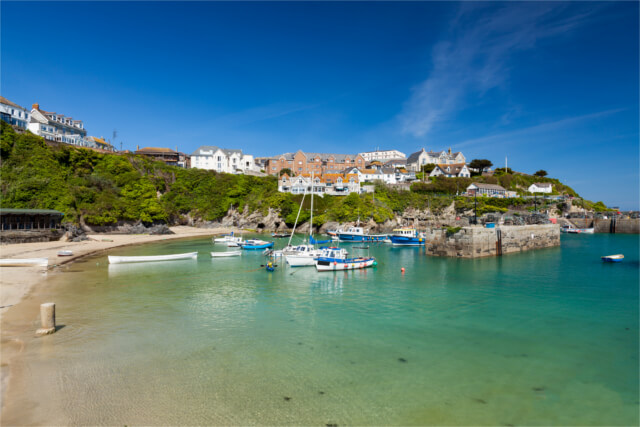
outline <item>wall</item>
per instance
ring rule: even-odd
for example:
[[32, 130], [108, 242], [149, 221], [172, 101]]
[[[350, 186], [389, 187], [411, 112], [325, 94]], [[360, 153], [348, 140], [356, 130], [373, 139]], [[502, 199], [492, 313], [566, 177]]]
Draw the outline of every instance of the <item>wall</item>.
[[621, 219], [619, 218], [615, 220], [615, 228], [612, 229], [611, 219], [577, 219], [571, 218], [570, 222], [574, 224], [577, 228], [589, 228], [593, 227], [595, 233], [609, 233], [613, 232], [621, 234], [640, 234], [640, 219]]
[[[554, 224], [546, 225], [508, 226], [501, 226], [500, 228], [464, 227], [456, 234], [448, 236], [446, 229], [438, 228], [428, 228], [426, 234], [426, 254], [434, 256], [446, 256], [468, 258], [474, 258], [492, 256], [511, 253], [557, 246], [560, 246], [560, 233], [559, 226]], [[501, 245], [497, 243], [499, 234], [501, 237]]]
[[0, 233], [0, 243], [3, 244], [26, 243], [54, 241], [59, 240], [65, 231], [58, 229], [49, 229], [47, 230], [5, 230]]

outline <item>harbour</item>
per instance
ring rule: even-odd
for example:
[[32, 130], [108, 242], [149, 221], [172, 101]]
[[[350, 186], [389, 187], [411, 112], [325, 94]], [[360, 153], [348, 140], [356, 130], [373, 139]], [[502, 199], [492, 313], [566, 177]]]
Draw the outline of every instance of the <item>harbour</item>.
[[[281, 265], [271, 273], [260, 267], [266, 260], [258, 250], [220, 261], [210, 257], [211, 238], [179, 240], [112, 250], [107, 254], [135, 256], [198, 252], [198, 260], [108, 265], [105, 253], [50, 271], [40, 287], [22, 302], [20, 310], [9, 309], [3, 317], [3, 334], [13, 333], [25, 348], [12, 362], [11, 392], [2, 413], [7, 424], [188, 424], [225, 425], [270, 424], [503, 425], [544, 424], [629, 425], [638, 423], [638, 248], [636, 235], [589, 235], [562, 235], [561, 246], [496, 257], [469, 259], [427, 256], [424, 248], [372, 244], [364, 251], [345, 245], [351, 256], [374, 255], [379, 266], [363, 270], [318, 273], [312, 268], [292, 268]], [[24, 314], [44, 300], [56, 300], [58, 321], [64, 327], [50, 337], [34, 338], [31, 328], [34, 316]], [[602, 263], [599, 257], [611, 253], [625, 253], [622, 263]]]

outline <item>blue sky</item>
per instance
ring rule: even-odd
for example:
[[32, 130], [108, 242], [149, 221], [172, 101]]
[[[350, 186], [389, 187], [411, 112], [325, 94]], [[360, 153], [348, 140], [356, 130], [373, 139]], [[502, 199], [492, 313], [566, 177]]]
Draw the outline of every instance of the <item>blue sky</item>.
[[155, 146], [176, 148], [189, 154], [201, 145], [217, 145], [263, 156], [298, 150], [348, 153], [395, 148], [409, 154], [420, 149], [462, 151], [468, 159], [485, 158], [502, 167], [507, 155], [510, 168], [530, 174], [542, 168], [578, 191], [583, 197], [627, 209], [639, 209], [638, 2], [411, 2], [395, 3], [373, 2], [235, 2], [1, 2], [1, 95], [27, 108], [37, 101], [42, 108], [83, 120], [90, 135], [110, 137], [117, 128], [116, 148]]

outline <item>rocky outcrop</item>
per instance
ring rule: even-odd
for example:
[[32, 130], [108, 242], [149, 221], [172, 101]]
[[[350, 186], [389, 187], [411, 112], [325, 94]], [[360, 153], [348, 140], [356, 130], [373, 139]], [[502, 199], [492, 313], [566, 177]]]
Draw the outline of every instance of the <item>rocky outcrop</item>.
[[157, 235], [168, 234], [174, 234], [169, 228], [167, 224], [162, 223], [154, 224], [148, 226], [141, 222], [142, 221], [130, 222], [121, 221], [114, 225], [104, 226], [91, 226], [81, 222], [81, 230], [86, 233], [124, 234], [153, 234]]

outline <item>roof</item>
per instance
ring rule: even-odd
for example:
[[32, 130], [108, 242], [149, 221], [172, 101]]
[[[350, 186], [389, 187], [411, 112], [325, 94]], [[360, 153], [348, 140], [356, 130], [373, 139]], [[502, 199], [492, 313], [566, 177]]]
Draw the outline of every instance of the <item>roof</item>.
[[[298, 151], [301, 153], [308, 159], [319, 157], [323, 161], [327, 161], [331, 156], [338, 162], [344, 162], [345, 158], [354, 159], [360, 154], [347, 154], [325, 153], [315, 153]], [[276, 159], [283, 157], [288, 160], [293, 160], [294, 157], [298, 152], [294, 153], [284, 153], [281, 155], [276, 157]]]
[[395, 168], [382, 168], [382, 173], [385, 174], [395, 174]]
[[534, 185], [540, 188], [545, 188], [552, 187], [552, 184], [550, 183], [535, 183], [531, 185]]
[[503, 187], [499, 185], [493, 184], [479, 183], [475, 182], [470, 185], [473, 185], [480, 189], [486, 189], [491, 190], [489, 189], [507, 191]]
[[413, 153], [407, 158], [407, 163], [412, 163], [417, 162], [419, 157], [425, 150], [423, 147], [420, 151]]
[[16, 104], [1, 96], [0, 97], [0, 103], [1, 103], [15, 107], [26, 111], [26, 109]]
[[[436, 167], [440, 169], [443, 173], [456, 174], [456, 175], [460, 173], [465, 166], [467, 164], [463, 163], [459, 163], [457, 164], [437, 164]], [[449, 171], [446, 171], [446, 168], [449, 168]]]
[[157, 147], [145, 147], [143, 148], [138, 150], [137, 149], [135, 153], [139, 153], [152, 152], [175, 153], [177, 154], [177, 152], [169, 148]]
[[57, 210], [45, 209], [22, 209], [4, 208], [0, 208], [0, 215], [11, 214], [34, 215], [39, 215], [46, 214], [63, 216], [65, 214]]

